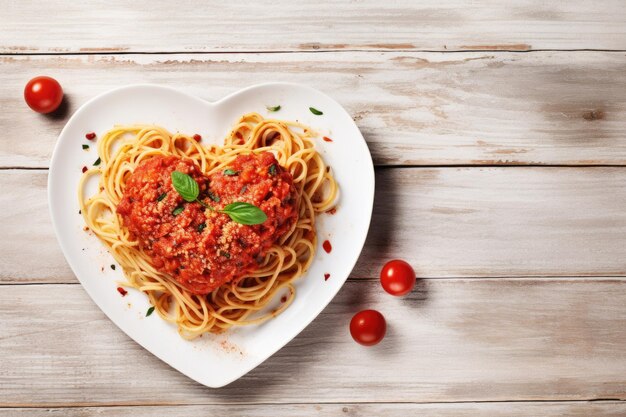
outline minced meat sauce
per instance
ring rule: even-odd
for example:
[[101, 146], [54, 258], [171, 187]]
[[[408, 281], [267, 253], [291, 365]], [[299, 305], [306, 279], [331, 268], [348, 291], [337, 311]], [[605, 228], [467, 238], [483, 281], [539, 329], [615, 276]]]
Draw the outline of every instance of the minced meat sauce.
[[[207, 294], [223, 284], [235, 280], [256, 269], [267, 251], [297, 220], [296, 192], [291, 174], [282, 168], [270, 152], [240, 155], [225, 169], [206, 177], [192, 161], [173, 156], [156, 156], [140, 163], [127, 181], [125, 191], [117, 209], [124, 225], [138, 241], [156, 269], [169, 275], [194, 294]], [[228, 215], [211, 211], [203, 207], [197, 202], [185, 202], [172, 185], [171, 173], [176, 170], [189, 175], [198, 183], [200, 191], [198, 199], [218, 210], [233, 202], [244, 202], [253, 204], [265, 212], [267, 220], [259, 225], [244, 225], [234, 222]]]

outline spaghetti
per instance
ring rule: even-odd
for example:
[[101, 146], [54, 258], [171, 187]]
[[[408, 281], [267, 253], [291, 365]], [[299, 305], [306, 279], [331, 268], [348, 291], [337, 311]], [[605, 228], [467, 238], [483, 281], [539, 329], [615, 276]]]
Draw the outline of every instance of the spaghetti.
[[[315, 216], [332, 208], [338, 193], [338, 186], [331, 172], [315, 149], [314, 134], [306, 127], [297, 123], [264, 118], [255, 112], [241, 117], [227, 137], [223, 146], [203, 146], [192, 136], [172, 134], [160, 127], [148, 125], [118, 126], [106, 133], [98, 142], [100, 165], [85, 172], [81, 178], [78, 193], [80, 208], [87, 227], [104, 243], [123, 270], [127, 280], [124, 284], [146, 293], [155, 310], [163, 319], [176, 324], [180, 335], [186, 339], [193, 339], [207, 332], [219, 333], [233, 326], [257, 324], [277, 315], [289, 306], [295, 297], [294, 281], [307, 270], [315, 254], [317, 242], [315, 226]], [[116, 210], [123, 197], [128, 180], [139, 164], [152, 158], [174, 156], [195, 164], [203, 174], [208, 176], [224, 170], [239, 156], [271, 151], [281, 167], [291, 174], [296, 192], [297, 221], [258, 259], [258, 266], [241, 277], [221, 285], [207, 295], [193, 293], [170, 276], [155, 267], [135, 236], [126, 228]], [[85, 197], [86, 181], [93, 176], [99, 176], [99, 190], [94, 196]], [[269, 312], [267, 307], [279, 292], [287, 292], [276, 309]]]

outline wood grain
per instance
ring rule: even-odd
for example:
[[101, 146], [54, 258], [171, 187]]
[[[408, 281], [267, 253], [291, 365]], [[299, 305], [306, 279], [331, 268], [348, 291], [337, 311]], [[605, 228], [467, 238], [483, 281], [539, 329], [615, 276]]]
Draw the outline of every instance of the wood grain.
[[[550, 168], [532, 167], [527, 168], [427, 168], [378, 169], [376, 177], [376, 200], [371, 228], [364, 250], [352, 276], [356, 278], [373, 278], [378, 276], [382, 263], [397, 256], [410, 261], [422, 277], [626, 276], [626, 209], [626, 168]], [[61, 253], [53, 233], [46, 204], [46, 171], [4, 170], [0, 172], [0, 209], [4, 217], [0, 256], [0, 283], [49, 283], [76, 282]]]
[[[58, 56], [0, 57], [0, 123], [8, 140], [0, 140], [0, 167], [47, 167], [57, 136], [71, 113], [93, 96], [122, 85], [144, 82], [168, 85], [212, 101], [252, 84], [268, 81], [290, 81], [308, 84], [330, 94], [344, 106], [356, 121], [367, 140], [375, 162], [380, 165], [503, 164], [617, 164], [626, 165], [626, 54], [595, 52], [536, 52], [528, 54], [492, 53], [362, 53], [346, 54], [328, 53], [177, 55]], [[26, 109], [21, 92], [27, 79], [42, 72], [57, 77], [65, 88], [68, 104], [62, 112], [51, 117], [38, 115]]]
[[161, 416], [178, 417], [220, 417], [224, 416], [235, 417], [241, 416], [255, 417], [307, 416], [330, 417], [344, 416], [349, 417], [370, 416], [403, 417], [410, 415], [418, 415], [422, 417], [532, 417], [558, 417], [566, 415], [570, 417], [623, 417], [626, 413], [626, 402], [614, 401], [601, 401], [599, 402], [525, 402], [487, 403], [431, 404], [293, 404], [286, 405], [269, 404], [238, 405], [213, 405], [167, 406], [136, 406], [132, 407], [120, 406], [107, 407], [45, 408], [24, 408], [0, 409], [0, 416], [4, 415], [16, 417], [48, 417], [52, 416], [75, 417], [97, 416], [102, 417], [153, 417], [157, 411]]
[[[0, 285], [0, 313], [3, 371], [0, 377], [0, 406], [125, 405], [217, 404], [269, 402], [273, 403], [430, 402], [465, 401], [626, 399], [626, 279], [590, 279], [423, 280], [407, 298], [398, 299], [383, 294], [377, 281], [347, 282], [338, 296], [306, 330], [256, 370], [225, 388], [214, 390], [199, 385], [156, 359], [115, 327], [93, 303], [79, 285]], [[383, 311], [388, 323], [388, 335], [379, 346], [367, 349], [353, 342], [346, 327], [354, 311], [367, 307]], [[127, 314], [137, 314], [131, 307]]]
[[63, 52], [95, 52], [129, 51], [137, 52], [230, 51], [411, 50], [512, 50], [523, 51], [537, 49], [626, 49], [626, 11], [621, 0], [606, 0], [597, 4], [584, 1], [554, 2], [527, 0], [511, 4], [490, 0], [470, 3], [459, 0], [444, 2], [425, 0], [418, 2], [407, 0], [382, 3], [374, 0], [351, 2], [318, 1], [314, 2], [293, 2], [288, 0], [229, 2], [186, 1], [177, 3], [175, 7], [168, 1], [136, 0], [131, 7], [124, 0], [100, 1], [86, 3], [64, 0], [41, 2], [13, 2], [4, 0], [0, 17], [0, 53]]
[[[494, 1], [409, 1], [294, 2], [285, 0], [240, 2], [139, 0], [19, 2], [0, 0], [0, 166], [0, 210], [3, 214], [0, 244], [0, 416], [284, 416], [288, 415], [351, 416], [625, 416], [626, 412], [626, 59], [626, 10], [623, 0], [553, 2], [525, 0], [513, 4]], [[299, 336], [253, 372], [224, 389], [213, 390], [200, 386], [155, 358], [115, 327], [86, 295], [65, 263], [51, 228], [46, 197], [47, 167], [56, 138], [71, 113], [93, 96], [121, 85], [144, 82], [168, 85], [212, 101], [247, 86], [264, 81], [292, 81], [310, 85], [331, 95], [349, 111], [368, 141], [377, 169], [376, 205], [368, 242], [350, 280], [329, 307]], [[22, 89], [28, 79], [45, 73], [60, 80], [67, 96], [61, 110], [50, 116], [36, 115], [23, 104]], [[376, 280], [382, 263], [397, 256], [412, 262], [421, 278], [415, 291], [402, 300], [384, 295]], [[346, 328], [351, 315], [361, 308], [378, 308], [388, 318], [389, 334], [381, 345], [367, 349], [353, 343]], [[547, 168], [526, 165], [559, 165]]]

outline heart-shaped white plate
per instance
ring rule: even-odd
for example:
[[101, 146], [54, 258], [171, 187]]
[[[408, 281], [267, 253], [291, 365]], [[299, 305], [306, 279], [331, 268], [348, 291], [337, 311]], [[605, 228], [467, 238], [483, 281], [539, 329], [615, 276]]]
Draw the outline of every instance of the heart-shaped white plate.
[[[321, 92], [302, 85], [286, 83], [268, 83], [247, 88], [214, 103], [166, 87], [150, 85], [135, 85], [121, 88], [99, 95], [82, 106], [71, 118], [61, 133], [53, 153], [49, 174], [48, 195], [54, 228], [67, 261], [85, 289], [95, 302], [112, 321], [138, 343], [171, 366], [202, 384], [212, 387], [224, 386], [242, 376], [276, 352], [306, 327], [334, 297], [349, 275], [362, 249], [370, 223], [374, 192], [374, 173], [372, 161], [365, 141], [349, 114], [335, 101]], [[326, 162], [332, 167], [340, 187], [340, 195], [336, 213], [318, 215], [318, 251], [310, 270], [296, 282], [296, 300], [285, 312], [263, 324], [230, 330], [224, 335], [208, 335], [190, 342], [180, 338], [175, 327], [163, 321], [156, 315], [145, 317], [149, 304], [146, 295], [132, 289], [124, 298], [116, 291], [117, 281], [123, 281], [122, 270], [109, 268], [115, 262], [96, 237], [83, 231], [83, 221], [78, 212], [77, 187], [83, 166], [91, 166], [97, 157], [95, 143], [85, 140], [85, 134], [94, 131], [100, 136], [115, 125], [140, 123], [161, 125], [171, 131], [202, 135], [204, 143], [222, 143], [232, 124], [242, 115], [249, 112], [257, 112], [267, 117], [298, 121], [308, 125], [321, 134], [332, 138], [334, 142], [318, 141], [317, 146]], [[333, 248], [329, 254], [322, 250], [320, 243], [329, 239]], [[268, 113], [268, 106], [282, 106], [278, 112]], [[320, 109], [324, 115], [314, 115], [308, 107]], [[89, 152], [82, 149], [82, 144], [91, 144]], [[331, 274], [326, 281], [324, 274]]]

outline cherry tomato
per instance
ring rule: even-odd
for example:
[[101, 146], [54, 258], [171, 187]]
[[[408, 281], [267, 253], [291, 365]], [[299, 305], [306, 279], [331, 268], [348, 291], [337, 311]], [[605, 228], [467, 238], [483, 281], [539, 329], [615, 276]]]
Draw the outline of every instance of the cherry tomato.
[[382, 268], [380, 277], [381, 283], [385, 291], [394, 296], [401, 296], [410, 292], [414, 287], [416, 280], [416, 275], [410, 264], [402, 260], [393, 260], [386, 263]]
[[354, 340], [361, 345], [370, 346], [378, 344], [384, 337], [386, 332], [386, 322], [384, 316], [379, 312], [375, 310], [363, 310], [354, 315], [350, 323], [350, 332]]
[[63, 98], [63, 91], [61, 85], [53, 78], [45, 76], [39, 76], [30, 80], [27, 84], [24, 90], [24, 97], [26, 102], [31, 109], [39, 113], [50, 113], [58, 108]]

